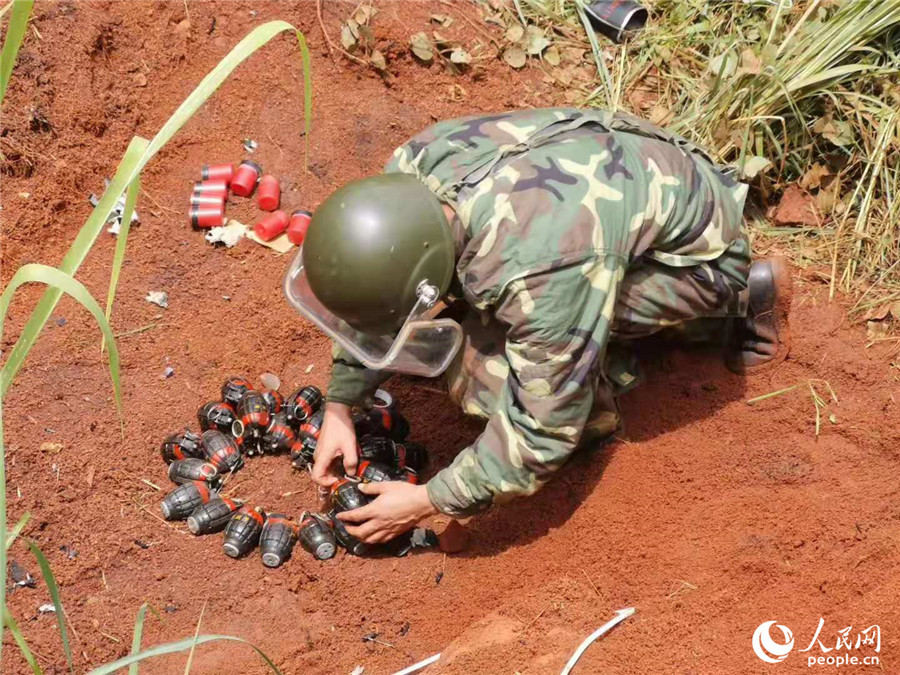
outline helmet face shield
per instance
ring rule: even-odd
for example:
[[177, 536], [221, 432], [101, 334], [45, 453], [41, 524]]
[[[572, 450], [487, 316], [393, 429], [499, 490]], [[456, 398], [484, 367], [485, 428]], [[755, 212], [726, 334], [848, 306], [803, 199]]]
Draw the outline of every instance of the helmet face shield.
[[396, 334], [372, 335], [357, 330], [328, 310], [314, 295], [305, 273], [301, 248], [289, 268], [284, 280], [284, 293], [289, 303], [365, 366], [370, 369], [393, 371], [433, 378], [442, 373], [449, 365], [462, 343], [462, 328], [452, 319], [433, 319], [428, 317], [428, 312], [439, 299], [439, 290], [425, 281], [420, 284], [416, 304]]

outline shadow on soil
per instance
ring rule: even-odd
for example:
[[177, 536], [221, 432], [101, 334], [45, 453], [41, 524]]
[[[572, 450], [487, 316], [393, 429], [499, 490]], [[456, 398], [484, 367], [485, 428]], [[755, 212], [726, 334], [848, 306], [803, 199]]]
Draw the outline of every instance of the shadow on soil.
[[[637, 348], [646, 377], [640, 386], [620, 398], [620, 405], [625, 428], [618, 437], [629, 442], [641, 443], [713, 415], [730, 403], [743, 398], [745, 389], [743, 378], [731, 374], [723, 365], [720, 350], [659, 347], [659, 343], [650, 343]], [[468, 526], [472, 532], [472, 546], [462, 557], [492, 557], [510, 548], [534, 542], [564, 524], [596, 486], [615, 453], [627, 447], [614, 440], [606, 445], [580, 450], [549, 484], [532, 497], [518, 500], [473, 519]], [[443, 466], [453, 456], [439, 460]]]

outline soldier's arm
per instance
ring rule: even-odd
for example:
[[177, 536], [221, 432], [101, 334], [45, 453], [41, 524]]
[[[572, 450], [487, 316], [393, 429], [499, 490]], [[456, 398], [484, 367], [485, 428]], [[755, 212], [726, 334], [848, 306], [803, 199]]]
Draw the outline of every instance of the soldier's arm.
[[453, 516], [466, 516], [515, 497], [535, 493], [574, 452], [593, 407], [596, 387], [605, 376], [602, 367], [611, 324], [616, 291], [622, 274], [623, 261], [616, 255], [602, 255], [597, 259], [533, 275], [509, 284], [496, 315], [510, 326], [505, 350], [509, 368], [496, 413], [489, 421], [482, 435], [472, 446], [462, 451], [451, 465], [437, 474], [427, 485], [430, 500], [440, 511]]
[[386, 371], [379, 371], [368, 369], [341, 347], [334, 343], [333, 348], [333, 361], [331, 378], [327, 393], [327, 401], [345, 404], [352, 407], [357, 406], [368, 408], [373, 404], [375, 392], [381, 384], [388, 380], [393, 373]]

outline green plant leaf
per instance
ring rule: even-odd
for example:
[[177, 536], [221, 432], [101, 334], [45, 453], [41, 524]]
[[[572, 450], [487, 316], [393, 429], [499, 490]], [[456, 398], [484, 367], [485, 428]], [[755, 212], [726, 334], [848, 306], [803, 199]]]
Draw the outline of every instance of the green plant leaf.
[[422, 31], [411, 36], [410, 41], [411, 49], [415, 56], [421, 60], [429, 63], [434, 57], [434, 49], [427, 35]]
[[44, 283], [60, 294], [65, 293], [74, 298], [93, 315], [109, 345], [109, 366], [117, 409], [121, 417], [122, 411], [122, 402], [119, 371], [119, 354], [112, 331], [99, 305], [82, 284], [61, 270], [44, 265], [31, 263], [19, 268], [0, 296], [0, 337], [2, 337], [2, 326], [5, 319], [9, 304], [16, 290], [22, 285], [28, 283]]
[[34, 0], [12, 0], [12, 11], [0, 55], [0, 104], [2, 104], [19, 49], [25, 35]]
[[167, 643], [153, 647], [138, 653], [127, 656], [89, 671], [88, 675], [109, 675], [126, 666], [151, 658], [163, 655], [181, 652], [189, 650], [194, 646], [216, 641], [230, 641], [245, 644], [253, 648], [276, 675], [282, 675], [281, 671], [277, 668], [272, 660], [260, 649], [246, 640], [232, 636], [224, 635], [200, 635], [195, 638], [189, 638], [176, 642]]
[[43, 675], [43, 672], [27, 644], [14, 618], [6, 606], [3, 606], [3, 625], [9, 629], [24, 658], [31, 668], [33, 675]]
[[[157, 153], [197, 111], [239, 64], [277, 35], [287, 30], [294, 30], [300, 48], [304, 71], [304, 94], [306, 149], [308, 154], [309, 133], [311, 116], [311, 81], [308, 49], [303, 35], [289, 23], [282, 21], [272, 21], [257, 27], [241, 40], [198, 85], [166, 122], [145, 149], [141, 150], [144, 139], [133, 139], [108, 188], [82, 228], [63, 260], [59, 269], [66, 274], [75, 275], [122, 193]], [[51, 288], [42, 296], [0, 372], [0, 397], [4, 396], [47, 320], [61, 297], [60, 289]]]
[[[131, 651], [131, 655], [135, 655], [139, 653], [146, 613], [149, 606], [145, 601], [139, 609], [136, 617]], [[129, 666], [129, 675], [138, 675], [139, 671], [139, 664], [136, 662]]]
[[[107, 321], [111, 319], [111, 314], [119, 278], [124, 259], [132, 216], [140, 189], [140, 174], [130, 184], [127, 191], [120, 229], [117, 238], [116, 247], [113, 260], [105, 314]], [[105, 337], [101, 343], [101, 352], [105, 346]]]
[[25, 512], [13, 528], [12, 530], [8, 531], [5, 543], [6, 550], [10, 548], [25, 526], [30, 518], [30, 512]]
[[55, 613], [65, 656], [69, 667], [70, 672], [74, 672], [74, 665], [68, 635], [66, 624], [66, 618], [60, 597], [58, 585], [55, 578], [48, 561], [37, 545], [33, 541], [28, 541], [28, 545], [35, 556], [41, 569], [41, 573], [47, 586], [49, 592], [55, 609]]
[[185, 668], [184, 675], [189, 675], [190, 673], [192, 662], [196, 647], [203, 616], [206, 608], [206, 602], [204, 602], [198, 620]]

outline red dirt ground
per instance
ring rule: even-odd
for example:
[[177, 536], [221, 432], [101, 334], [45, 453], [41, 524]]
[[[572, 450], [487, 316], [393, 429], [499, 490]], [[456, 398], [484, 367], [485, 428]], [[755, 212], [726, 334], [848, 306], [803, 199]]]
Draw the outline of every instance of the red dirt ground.
[[[186, 226], [183, 206], [201, 163], [241, 159], [241, 138], [254, 137], [261, 144], [253, 159], [285, 180], [287, 208], [313, 207], [345, 181], [376, 172], [395, 146], [436, 119], [513, 107], [560, 103], [532, 68], [515, 73], [500, 61], [487, 61], [479, 78], [417, 64], [407, 52], [409, 34], [426, 29], [432, 11], [458, 17], [446, 34], [472, 43], [478, 35], [460, 15], [478, 16], [471, 7], [446, 3], [382, 3], [372, 26], [392, 72], [389, 85], [371, 71], [328, 57], [312, 3], [189, 3], [189, 27], [182, 2], [41, 2], [20, 55], [3, 113], [3, 283], [25, 262], [57, 264], [89, 212], [86, 196], [101, 190], [134, 133], [150, 138], [202, 77], [252, 27], [273, 18], [290, 20], [307, 34], [313, 55], [314, 117], [309, 173], [303, 171], [301, 73], [295, 45], [284, 35], [248, 61], [148, 167], [112, 319], [118, 333], [157, 323], [156, 328], [120, 338], [126, 419], [122, 440], [96, 330], [85, 310], [63, 299], [5, 402], [11, 523], [27, 510], [33, 515], [25, 534], [39, 543], [57, 574], [70, 623], [78, 673], [128, 653], [135, 613], [144, 601], [161, 610], [162, 621], [148, 615], [144, 646], [191, 636], [204, 603], [203, 632], [238, 635], [259, 645], [287, 673], [389, 673], [441, 650], [446, 657], [427, 673], [557, 673], [581, 639], [624, 606], [636, 606], [638, 614], [588, 651], [576, 673], [806, 673], [805, 654], [793, 654], [779, 666], [764, 665], [751, 652], [751, 634], [761, 622], [773, 619], [792, 628], [799, 649], [808, 645], [820, 617], [826, 618], [822, 641], [831, 648], [840, 628], [881, 625], [883, 672], [900, 672], [900, 538], [898, 384], [887, 347], [865, 349], [865, 336], [815, 282], [797, 277], [793, 350], [785, 365], [751, 380], [730, 375], [715, 357], [677, 351], [654, 359], [648, 382], [623, 400], [627, 431], [606, 451], [580, 455], [542, 493], [471, 521], [471, 548], [457, 556], [428, 552], [401, 559], [338, 558], [317, 564], [301, 551], [281, 570], [265, 570], [256, 556], [237, 562], [223, 556], [219, 537], [195, 538], [156, 519], [160, 495], [142, 480], [167, 485], [157, 446], [166, 433], [195, 422], [194, 413], [230, 374], [279, 373], [285, 391], [300, 383], [327, 384], [328, 344], [287, 307], [278, 288], [288, 259], [246, 241], [233, 250], [214, 250]], [[418, 439], [430, 445], [438, 467], [477, 435], [480, 425], [464, 417], [429, 383], [403, 381], [393, 385]], [[314, 504], [313, 488], [280, 457], [254, 461], [236, 480], [241, 496], [295, 514]], [[37, 612], [50, 598], [42, 580], [35, 589], [16, 589], [8, 602], [47, 673], [66, 672], [53, 616]], [[219, 644], [198, 649], [194, 673], [263, 673], [267, 670], [247, 647]], [[811, 398], [800, 390], [749, 407], [745, 400], [813, 377], [829, 381], [840, 399], [826, 411], [817, 440]], [[115, 239], [103, 232], [78, 276], [98, 298], [105, 298]], [[14, 302], [2, 347], [9, 351], [40, 291], [26, 287]], [[326, 1], [325, 21], [334, 40], [354, 5]], [[145, 673], [182, 672], [184, 654], [142, 665]], [[8, 638], [2, 672], [23, 673], [26, 667]], [[171, 306], [165, 311], [143, 301], [148, 290], [167, 290]], [[35, 559], [17, 542], [11, 556], [38, 577]], [[362, 641], [372, 631], [392, 647]], [[160, 379], [167, 364], [176, 368], [173, 379]], [[231, 212], [250, 219], [253, 210], [242, 206]]]

